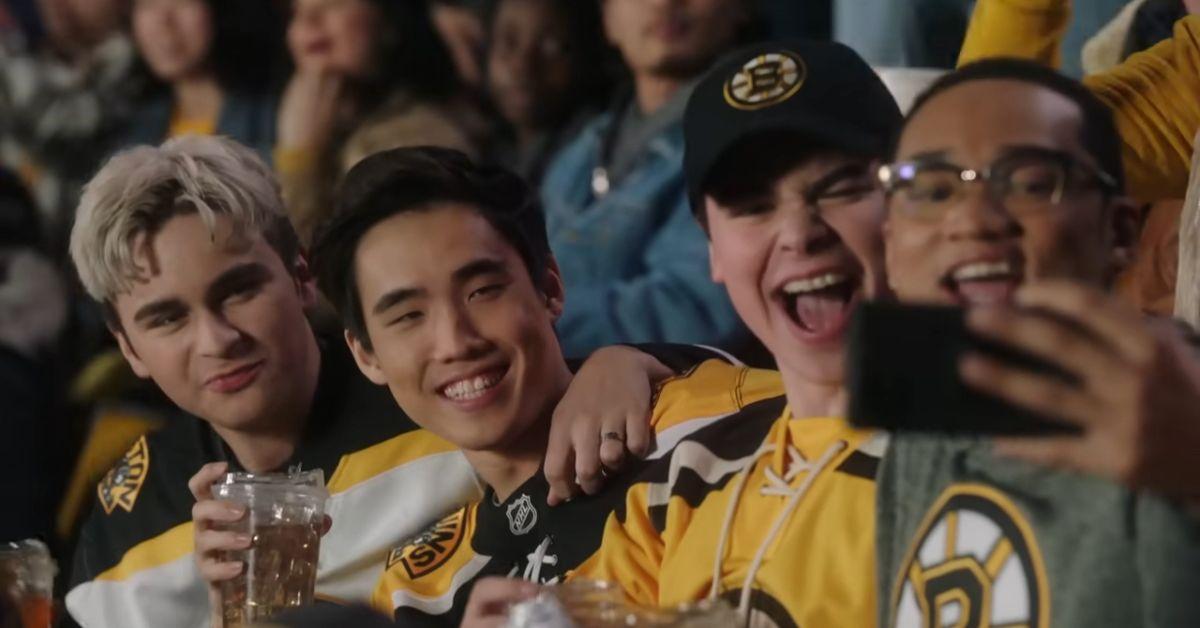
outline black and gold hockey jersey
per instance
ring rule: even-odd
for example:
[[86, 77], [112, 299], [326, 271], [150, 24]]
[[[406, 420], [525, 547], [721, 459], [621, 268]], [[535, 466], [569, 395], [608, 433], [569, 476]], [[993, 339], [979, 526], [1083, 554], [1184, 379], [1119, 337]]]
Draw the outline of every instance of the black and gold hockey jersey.
[[[335, 524], [322, 541], [317, 587], [318, 598], [367, 601], [389, 550], [439, 517], [479, 498], [480, 490], [473, 471], [460, 452], [446, 442], [418, 428], [399, 410], [388, 391], [362, 378], [341, 341], [329, 341], [322, 345], [322, 362], [317, 394], [301, 443], [286, 466], [323, 469], [331, 497], [326, 507]], [[182, 417], [164, 429], [139, 439], [98, 486], [98, 503], [81, 532], [66, 600], [69, 613], [80, 625], [127, 628], [206, 627], [210, 619], [207, 589], [194, 564], [191, 510], [194, 503], [186, 482], [205, 463], [226, 459], [237, 466], [226, 446], [204, 421], [191, 417]]]
[[870, 626], [876, 621], [875, 555], [875, 471], [886, 443], [885, 437], [854, 429], [841, 418], [792, 418], [783, 395], [756, 402], [684, 438], [669, 455], [641, 472], [624, 502], [609, 518], [599, 551], [570, 576], [617, 582], [636, 604], [669, 607], [710, 598], [723, 598], [754, 626]]
[[657, 466], [686, 435], [722, 420], [754, 401], [779, 395], [782, 389], [776, 374], [709, 360], [688, 373], [663, 384], [656, 399], [652, 419], [656, 437], [656, 451], [630, 471], [610, 478], [601, 493], [550, 508], [544, 503], [548, 486], [540, 472], [500, 503], [489, 489], [482, 500], [462, 509], [393, 551], [375, 594], [372, 605], [394, 616], [400, 625], [458, 626], [473, 584], [481, 577], [496, 575], [521, 578], [541, 583], [556, 582], [596, 552], [609, 515], [624, 504], [628, 488], [643, 466]]

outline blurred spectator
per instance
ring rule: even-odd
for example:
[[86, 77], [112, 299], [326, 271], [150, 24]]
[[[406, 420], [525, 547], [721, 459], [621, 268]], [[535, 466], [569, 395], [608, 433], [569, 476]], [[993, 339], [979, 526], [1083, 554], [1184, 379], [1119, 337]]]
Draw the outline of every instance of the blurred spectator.
[[55, 423], [57, 398], [50, 354], [65, 324], [67, 308], [63, 283], [51, 261], [43, 254], [37, 214], [30, 197], [13, 173], [0, 170], [0, 393], [4, 406], [0, 427], [4, 434], [0, 447], [0, 491], [12, 511], [0, 521], [0, 542], [32, 537], [51, 538], [53, 512], [62, 474], [55, 466], [59, 461], [52, 444], [52, 435], [61, 430]]
[[1125, 42], [1124, 58], [1146, 49], [1160, 42], [1171, 38], [1175, 22], [1196, 10], [1189, 8], [1183, 0], [1149, 0], [1141, 4], [1136, 12]]
[[801, 38], [819, 40], [828, 40], [832, 35], [833, 19], [832, 0], [807, 0], [800, 2], [793, 0], [760, 0], [760, 4], [766, 26], [770, 32], [766, 35], [771, 39], [790, 39]]
[[486, 35], [484, 21], [481, 16], [484, 0], [431, 0], [431, 16], [435, 26], [450, 52], [458, 74], [465, 85], [473, 89], [480, 89], [483, 84], [482, 60]]
[[757, 24], [752, 3], [747, 0], [692, 0], [669, 3], [649, 3], [638, 0], [604, 0], [601, 5], [606, 34], [622, 55], [632, 75], [633, 91], [586, 127], [579, 136], [562, 150], [548, 169], [541, 188], [550, 239], [570, 297], [557, 328], [568, 356], [581, 356], [601, 345], [633, 341], [667, 341], [730, 344], [747, 337], [724, 290], [709, 279], [707, 240], [691, 214], [684, 188], [682, 114], [692, 84], [716, 57], [740, 40], [750, 37]]
[[[1131, 57], [1109, 71], [1085, 77], [1082, 82], [1113, 111], [1122, 142], [1122, 154], [1129, 195], [1144, 202], [1182, 198], [1186, 190], [1192, 153], [1192, 141], [1200, 127], [1200, 101], [1194, 96], [1200, 88], [1200, 16], [1190, 15], [1176, 22], [1172, 39]], [[1064, 29], [1071, 20], [1070, 0], [980, 0], [971, 22], [959, 59], [960, 65], [986, 57], [1006, 56], [1026, 58], [1050, 65], [1058, 64]]]
[[219, 134], [229, 136], [269, 157], [275, 139], [278, 77], [285, 58], [283, 51], [282, 17], [268, 1], [223, 0], [133, 0], [132, 31], [143, 64], [153, 80], [126, 136], [127, 144], [159, 144], [166, 138], [189, 134], [204, 135]]
[[577, 136], [583, 125], [604, 106], [612, 81], [612, 69], [603, 36], [598, 3], [569, 0], [495, 0], [487, 14], [490, 36], [487, 60], [487, 87], [490, 98], [508, 127], [508, 136], [497, 150], [497, 160], [535, 184], [539, 182], [546, 166], [563, 144]]
[[1149, 48], [1160, 42], [1171, 38], [1175, 22], [1190, 14], [1200, 12], [1200, 0], [1135, 0], [1125, 5], [1114, 19], [1084, 44], [1082, 55], [1082, 65], [1085, 74], [1089, 75], [1108, 70], [1133, 54]]
[[34, 2], [10, 2], [11, 14], [0, 39], [0, 162], [17, 172], [29, 187], [42, 213], [51, 256], [60, 257], [82, 183], [90, 176], [128, 120], [136, 91], [136, 81], [131, 80], [135, 61], [134, 48], [120, 28], [128, 16], [128, 0], [41, 0]]
[[286, 90], [279, 113], [275, 159], [288, 209], [302, 241], [307, 244], [316, 225], [329, 213], [335, 180], [355, 162], [370, 152], [401, 146], [429, 144], [457, 148], [477, 158], [486, 132], [482, 116], [465, 97], [450, 54], [434, 28], [426, 2], [381, 0], [295, 0], [288, 30], [288, 44], [296, 70]]
[[1114, 290], [1144, 313], [1161, 316], [1172, 316], [1175, 309], [1175, 289], [1178, 269], [1180, 213], [1183, 201], [1167, 199], [1146, 206], [1140, 217], [1139, 236], [1128, 267], [1117, 277]]
[[974, 0], [834, 0], [833, 17], [835, 39], [852, 47], [873, 66], [901, 67], [952, 68], [961, 46]]
[[[1091, 37], [1083, 46], [1081, 54], [1081, 62], [1084, 75], [1090, 75], [1109, 70], [1119, 64], [1134, 51], [1127, 49], [1134, 21], [1142, 6], [1146, 5], [1146, 0], [1134, 0], [1123, 7], [1118, 14]], [[1170, 37], [1170, 27], [1168, 26], [1167, 37]]]
[[1073, 19], [1067, 24], [1063, 37], [1061, 71], [1070, 76], [1078, 78], [1086, 75], [1082, 65], [1083, 49], [1088, 40], [1092, 37], [1116, 16], [1129, 0], [1079, 0], [1074, 3]]

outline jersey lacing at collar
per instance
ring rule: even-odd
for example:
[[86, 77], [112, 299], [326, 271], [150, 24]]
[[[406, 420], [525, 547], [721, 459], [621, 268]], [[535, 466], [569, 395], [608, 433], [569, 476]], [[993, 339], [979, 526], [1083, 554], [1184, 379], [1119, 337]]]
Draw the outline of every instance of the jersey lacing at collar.
[[[758, 571], [761, 567], [767, 550], [781, 531], [783, 526], [821, 472], [849, 445], [845, 440], [838, 440], [829, 446], [816, 462], [809, 463], [795, 446], [789, 444], [786, 450], [788, 458], [787, 470], [782, 477], [768, 466], [765, 470], [767, 481], [759, 490], [763, 496], [788, 496], [788, 503], [776, 518], [769, 532], [763, 540], [748, 570], [741, 589], [737, 610], [740, 616], [747, 617], [749, 610], [750, 594]], [[766, 443], [755, 454], [747, 458], [745, 463], [739, 471], [722, 526], [719, 542], [715, 556], [709, 599], [715, 600], [719, 592], [723, 557], [732, 530], [734, 517], [748, 476], [760, 457], [776, 452], [777, 445]], [[809, 472], [799, 486], [792, 488], [790, 483], [803, 472]]]
[[[558, 580], [557, 576], [544, 583], [540, 581], [540, 571], [544, 565], [557, 566], [558, 562], [557, 555], [551, 555], [547, 553], [552, 540], [551, 536], [546, 536], [533, 553], [526, 555], [527, 562], [524, 571], [521, 575], [521, 579], [541, 584], [553, 584]], [[508, 578], [516, 577], [521, 570], [519, 565], [515, 565], [509, 573]]]

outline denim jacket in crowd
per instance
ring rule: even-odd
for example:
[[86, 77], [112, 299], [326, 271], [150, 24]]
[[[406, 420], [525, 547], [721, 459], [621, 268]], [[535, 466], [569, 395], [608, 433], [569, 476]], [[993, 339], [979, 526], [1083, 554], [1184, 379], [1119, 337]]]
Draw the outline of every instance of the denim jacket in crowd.
[[707, 237], [691, 213], [686, 196], [682, 166], [683, 134], [681, 120], [648, 142], [637, 166], [606, 194], [598, 199], [592, 188], [593, 174], [600, 162], [602, 147], [616, 117], [605, 113], [585, 127], [578, 138], [564, 147], [546, 172], [541, 190], [550, 241], [566, 287], [566, 306], [557, 328], [566, 355], [583, 356], [597, 347], [620, 342], [678, 342], [731, 346], [743, 341], [746, 334], [723, 287], [711, 281]]
[[[272, 150], [274, 146], [276, 133], [276, 117], [279, 101], [278, 96], [273, 94], [255, 94], [227, 91], [217, 122], [216, 133], [233, 139], [255, 150], [268, 164], [272, 162]], [[167, 94], [152, 96], [138, 108], [123, 138], [123, 145], [127, 147], [143, 144], [157, 145], [166, 140], [169, 132], [172, 109], [172, 100]]]

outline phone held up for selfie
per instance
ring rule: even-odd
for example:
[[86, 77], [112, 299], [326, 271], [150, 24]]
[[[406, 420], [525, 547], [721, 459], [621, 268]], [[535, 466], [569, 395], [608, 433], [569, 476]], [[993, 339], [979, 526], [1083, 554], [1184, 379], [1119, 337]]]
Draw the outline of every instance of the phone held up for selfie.
[[854, 426], [894, 431], [937, 432], [943, 433], [1017, 436], [1079, 433], [1078, 428], [1035, 413], [968, 387], [958, 375], [959, 361], [967, 352], [978, 352], [1019, 368], [1078, 384], [1073, 376], [1023, 351], [973, 336], [965, 326], [964, 310], [956, 307], [903, 305], [886, 303], [865, 303], [859, 307], [851, 323], [846, 371], [849, 396], [849, 416]]

